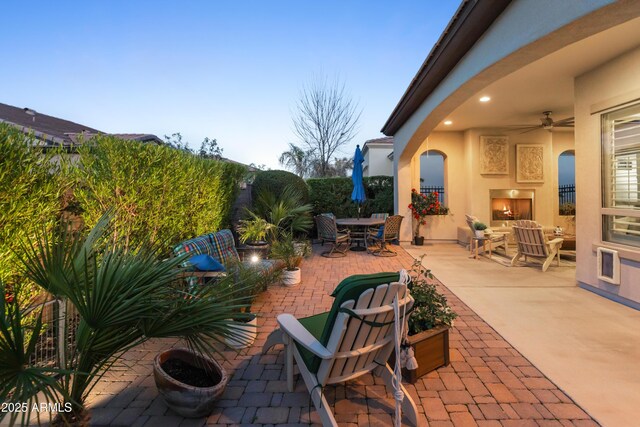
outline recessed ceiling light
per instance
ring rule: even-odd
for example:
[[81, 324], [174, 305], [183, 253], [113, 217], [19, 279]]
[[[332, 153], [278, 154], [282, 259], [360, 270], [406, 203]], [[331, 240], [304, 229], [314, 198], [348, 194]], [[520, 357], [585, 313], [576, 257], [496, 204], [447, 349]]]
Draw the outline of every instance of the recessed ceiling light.
[[442, 123], [445, 123], [443, 124], [448, 126], [452, 125], [453, 122], [451, 120], [447, 120]]
[[483, 96], [478, 100], [481, 102], [485, 103], [490, 101], [492, 99], [488, 96]]

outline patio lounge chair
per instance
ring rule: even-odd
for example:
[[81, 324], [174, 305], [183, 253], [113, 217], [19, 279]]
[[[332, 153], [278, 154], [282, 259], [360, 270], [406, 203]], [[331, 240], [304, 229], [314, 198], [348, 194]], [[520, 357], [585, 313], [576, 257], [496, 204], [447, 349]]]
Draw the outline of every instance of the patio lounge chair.
[[[331, 217], [323, 215], [317, 215], [315, 219], [318, 231], [318, 237], [323, 243], [326, 242], [332, 243], [332, 247], [330, 251], [323, 252], [321, 255], [325, 257], [343, 257], [347, 255], [345, 253], [348, 248], [351, 240], [350, 234], [348, 230], [342, 231], [342, 232], [337, 229], [336, 221], [335, 217]], [[338, 249], [341, 245], [345, 246], [343, 250]]]
[[[392, 377], [393, 373], [387, 363], [395, 344], [394, 316], [393, 299], [397, 295], [401, 316], [413, 306], [413, 299], [407, 291], [407, 281], [400, 279], [401, 275], [396, 272], [351, 276], [342, 281], [332, 294], [335, 298], [331, 311], [313, 316], [299, 319], [290, 314], [280, 314], [277, 318], [280, 329], [272, 332], [263, 348], [263, 353], [275, 344], [284, 343], [286, 352], [287, 385], [290, 392], [294, 390], [293, 373], [295, 360], [324, 427], [337, 425], [324, 394], [324, 386], [348, 381], [370, 372], [382, 378], [389, 390], [393, 393]], [[402, 409], [413, 425], [417, 425], [417, 407], [402, 384], [398, 382], [404, 395]]]
[[394, 250], [390, 248], [388, 244], [393, 241], [399, 240], [400, 227], [404, 216], [399, 215], [395, 215], [386, 218], [382, 233], [378, 231], [370, 232], [366, 238], [378, 246], [371, 250], [371, 254], [378, 256], [396, 256], [397, 254]]
[[520, 220], [515, 222], [513, 229], [515, 234], [517, 245], [517, 253], [510, 262], [513, 266], [523, 255], [527, 261], [528, 257], [544, 259], [541, 271], [546, 272], [554, 257], [557, 257], [558, 266], [560, 266], [560, 255], [559, 250], [563, 242], [563, 238], [556, 238], [550, 241], [546, 239], [542, 226], [535, 221], [527, 220]]
[[[510, 234], [506, 232], [490, 232], [485, 234], [485, 239], [490, 240], [492, 250], [497, 248], [502, 247], [506, 255], [508, 255], [508, 238]], [[473, 240], [475, 232], [473, 225], [473, 223], [477, 222], [480, 220], [476, 217], [465, 213], [466, 222], [469, 227], [471, 234], [469, 240], [469, 250], [472, 251], [473, 247]], [[483, 250], [484, 248], [484, 241], [483, 243]]]

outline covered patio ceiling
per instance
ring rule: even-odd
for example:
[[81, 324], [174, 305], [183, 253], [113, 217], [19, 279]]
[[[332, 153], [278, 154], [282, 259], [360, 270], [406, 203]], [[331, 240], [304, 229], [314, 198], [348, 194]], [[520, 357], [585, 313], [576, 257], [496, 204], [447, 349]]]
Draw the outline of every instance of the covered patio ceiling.
[[[443, 120], [434, 130], [439, 131], [461, 131], [472, 128], [501, 128], [506, 126], [529, 125], [539, 125], [543, 111], [553, 111], [553, 120], [558, 120], [573, 116], [574, 78], [614, 58], [638, 45], [640, 38], [640, 17], [563, 48], [539, 60], [528, 65], [492, 84], [468, 99], [444, 119], [453, 121], [451, 125], [445, 125]], [[491, 101], [483, 103], [478, 100], [483, 96], [489, 96]]]

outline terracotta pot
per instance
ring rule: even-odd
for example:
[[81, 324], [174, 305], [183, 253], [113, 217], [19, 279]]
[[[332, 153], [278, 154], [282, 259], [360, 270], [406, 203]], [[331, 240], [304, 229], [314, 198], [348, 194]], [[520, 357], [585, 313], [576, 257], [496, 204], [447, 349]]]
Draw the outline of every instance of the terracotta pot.
[[415, 236], [414, 239], [414, 245], [418, 246], [422, 246], [424, 243], [424, 237], [422, 236]]
[[301, 282], [301, 268], [297, 268], [291, 271], [286, 269], [283, 270], [282, 279], [283, 285], [291, 287], [296, 285]]
[[[155, 382], [159, 392], [169, 407], [177, 413], [186, 417], [195, 418], [207, 416], [213, 411], [215, 402], [222, 394], [229, 379], [225, 370], [214, 360], [203, 355], [196, 354], [185, 348], [176, 348], [161, 353], [156, 356], [153, 367]], [[193, 366], [205, 369], [212, 372], [216, 377], [220, 375], [220, 381], [212, 387], [196, 387], [181, 382], [172, 377], [163, 370], [161, 364], [170, 359], [178, 359]]]
[[225, 337], [225, 344], [230, 347], [234, 349], [239, 350], [246, 348], [252, 345], [257, 335], [257, 316], [254, 315], [250, 320], [244, 322], [244, 326], [238, 326], [238, 334], [242, 334], [242, 336], [230, 337]]

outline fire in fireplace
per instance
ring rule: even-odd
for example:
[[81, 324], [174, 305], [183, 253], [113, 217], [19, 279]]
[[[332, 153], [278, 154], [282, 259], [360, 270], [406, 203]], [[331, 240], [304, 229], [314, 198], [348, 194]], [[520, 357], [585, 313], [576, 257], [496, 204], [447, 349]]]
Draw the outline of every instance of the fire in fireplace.
[[506, 226], [512, 221], [524, 219], [533, 220], [534, 204], [534, 190], [490, 190], [491, 204], [491, 226]]

